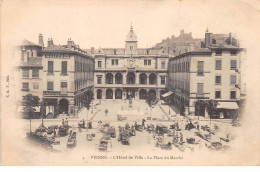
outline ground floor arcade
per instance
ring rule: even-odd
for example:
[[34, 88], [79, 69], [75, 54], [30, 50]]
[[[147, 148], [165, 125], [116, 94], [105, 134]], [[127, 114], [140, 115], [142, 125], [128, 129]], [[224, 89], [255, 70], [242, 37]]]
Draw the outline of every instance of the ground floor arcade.
[[[198, 116], [209, 117], [209, 115], [207, 111], [207, 106], [197, 102], [200, 101], [204, 102], [210, 99], [206, 98], [202, 98], [190, 97], [186, 95], [177, 93], [174, 93], [165, 98], [165, 101], [171, 105], [177, 107], [180, 112], [181, 115], [193, 115]], [[216, 111], [211, 118], [233, 118], [238, 116], [239, 110], [239, 105], [238, 107], [239, 102], [230, 100], [224, 100], [226, 101], [220, 100], [216, 100], [217, 102]]]
[[95, 88], [94, 91], [94, 98], [97, 99], [124, 99], [122, 100], [127, 99], [130, 97], [131, 97], [138, 100], [139, 99], [145, 99], [147, 94], [150, 93], [155, 94], [159, 99], [165, 93], [165, 89], [161, 88], [133, 88], [129, 87], [131, 88]]
[[45, 94], [43, 98], [44, 102], [45, 102], [43, 106], [42, 104], [42, 111], [46, 118], [55, 118], [60, 114], [74, 115], [78, 114], [83, 107], [84, 107], [83, 102], [84, 99], [93, 96], [93, 88], [91, 87], [75, 93], [59, 94], [59, 92], [58, 92], [55, 94], [53, 94], [53, 92], [49, 94]]

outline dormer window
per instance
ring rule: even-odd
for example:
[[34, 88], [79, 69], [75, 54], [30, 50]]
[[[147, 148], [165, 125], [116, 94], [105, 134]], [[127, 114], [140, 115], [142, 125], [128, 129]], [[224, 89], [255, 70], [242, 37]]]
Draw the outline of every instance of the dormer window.
[[212, 44], [216, 44], [216, 39], [212, 39]]
[[222, 50], [218, 49], [215, 50], [216, 55], [221, 56], [222, 54]]
[[147, 55], [149, 54], [149, 50], [146, 51]]
[[114, 55], [116, 55], [116, 50], [114, 50]]
[[233, 55], [237, 55], [237, 50], [230, 50], [230, 54]]

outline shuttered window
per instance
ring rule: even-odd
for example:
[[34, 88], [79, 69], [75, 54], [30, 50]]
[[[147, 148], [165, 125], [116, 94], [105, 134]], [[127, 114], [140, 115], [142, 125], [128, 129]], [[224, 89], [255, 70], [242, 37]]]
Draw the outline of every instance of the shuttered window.
[[33, 69], [32, 72], [32, 77], [35, 78], [39, 78], [39, 69]]
[[47, 90], [53, 90], [53, 82], [47, 82]]
[[216, 99], [221, 98], [221, 91], [215, 91], [215, 97]]
[[197, 94], [199, 95], [203, 95], [203, 83], [197, 83]]
[[48, 61], [48, 74], [53, 74], [53, 61]]
[[98, 68], [101, 68], [102, 66], [102, 61], [98, 61]]
[[230, 84], [235, 85], [236, 83], [236, 76], [230, 76]]
[[26, 69], [22, 71], [22, 77], [25, 78], [29, 78], [29, 71], [30, 70]]
[[235, 60], [231, 60], [231, 69], [236, 69], [237, 67], [237, 61]]
[[203, 75], [204, 69], [204, 61], [198, 61], [198, 75]]
[[215, 79], [215, 84], [218, 84], [216, 85], [221, 84], [221, 76], [216, 76]]
[[231, 91], [230, 94], [230, 98], [232, 99], [236, 99], [236, 91]]
[[67, 61], [62, 61], [62, 69], [61, 74], [63, 75], [67, 75]]
[[22, 84], [22, 88], [25, 89], [29, 89], [29, 83], [27, 82], [23, 82]]
[[222, 68], [222, 60], [216, 60], [215, 70], [216, 69], [217, 70], [221, 70]]

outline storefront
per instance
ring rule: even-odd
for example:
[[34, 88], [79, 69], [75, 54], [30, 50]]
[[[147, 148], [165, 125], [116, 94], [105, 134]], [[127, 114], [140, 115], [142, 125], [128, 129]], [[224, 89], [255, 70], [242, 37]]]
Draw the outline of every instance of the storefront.
[[216, 116], [214, 117], [222, 119], [226, 118], [230, 119], [238, 117], [237, 116], [238, 110], [239, 108], [237, 102], [218, 102], [218, 104], [216, 108], [217, 110]]

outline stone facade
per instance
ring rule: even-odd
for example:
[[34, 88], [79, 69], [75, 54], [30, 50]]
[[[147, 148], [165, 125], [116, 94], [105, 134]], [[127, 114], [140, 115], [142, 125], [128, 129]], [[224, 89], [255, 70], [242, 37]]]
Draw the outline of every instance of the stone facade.
[[149, 92], [157, 95], [157, 97], [164, 93], [166, 81], [167, 68], [169, 56], [167, 49], [161, 48], [146, 48], [138, 48], [137, 43], [137, 37], [134, 32], [132, 25], [125, 41], [125, 48], [109, 48], [91, 49], [93, 55], [95, 59], [95, 76], [94, 80], [95, 84], [95, 99], [126, 99], [130, 97], [130, 96], [136, 99], [144, 99], [146, 94]]
[[[186, 109], [186, 114], [205, 114], [205, 109], [200, 112], [199, 113], [195, 106], [195, 101], [200, 100], [215, 100], [218, 102], [225, 102], [227, 106], [226, 108], [219, 108], [219, 113], [224, 113], [224, 116], [230, 116], [232, 110], [236, 109], [237, 105], [240, 101], [241, 79], [241, 54], [244, 50], [236, 46], [224, 43], [226, 44], [211, 44], [206, 48], [189, 52], [170, 58], [168, 68], [168, 78], [167, 89], [172, 91], [174, 93], [169, 98], [170, 102], [176, 105], [181, 109]], [[232, 106], [234, 107], [227, 107]]]
[[94, 83], [93, 81], [94, 73], [94, 59], [76, 45], [74, 43], [71, 39], [68, 40], [67, 45], [54, 45], [52, 39], [48, 41], [48, 46], [42, 51], [43, 55], [43, 97], [46, 101], [48, 105], [46, 109], [46, 115], [52, 113], [55, 115], [63, 113], [73, 115], [78, 113], [83, 106], [82, 101], [85, 94], [93, 91], [93, 87]]

